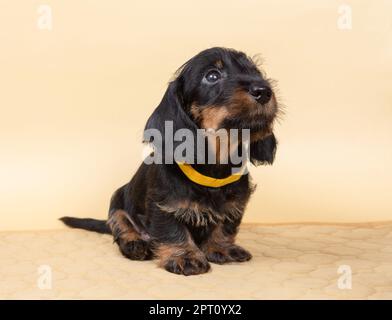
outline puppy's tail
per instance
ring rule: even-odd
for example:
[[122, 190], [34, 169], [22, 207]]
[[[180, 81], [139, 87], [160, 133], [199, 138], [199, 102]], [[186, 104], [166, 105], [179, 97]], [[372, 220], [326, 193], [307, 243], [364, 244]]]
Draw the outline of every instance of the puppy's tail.
[[60, 220], [66, 225], [72, 228], [84, 229], [85, 230], [92, 231], [104, 234], [111, 234], [111, 230], [110, 229], [107, 225], [105, 220], [99, 220], [88, 218], [63, 217], [58, 220]]

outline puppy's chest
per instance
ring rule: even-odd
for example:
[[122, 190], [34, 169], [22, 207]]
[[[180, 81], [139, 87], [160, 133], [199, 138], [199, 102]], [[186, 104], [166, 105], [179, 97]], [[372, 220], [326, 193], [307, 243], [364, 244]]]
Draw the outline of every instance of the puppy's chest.
[[171, 200], [164, 204], [159, 204], [160, 209], [166, 213], [174, 215], [176, 219], [183, 223], [196, 227], [204, 227], [210, 225], [214, 225], [226, 221], [232, 222], [241, 218], [244, 210], [245, 204], [243, 201], [235, 200], [230, 200], [222, 201], [218, 204], [201, 199], [200, 201], [190, 200]]

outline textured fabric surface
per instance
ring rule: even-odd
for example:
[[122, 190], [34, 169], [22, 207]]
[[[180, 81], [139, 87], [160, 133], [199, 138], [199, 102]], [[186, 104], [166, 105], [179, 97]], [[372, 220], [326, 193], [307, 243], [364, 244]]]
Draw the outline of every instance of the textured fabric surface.
[[[0, 232], [0, 299], [38, 299], [42, 298], [57, 299], [173, 299], [269, 299], [273, 298], [288, 299], [338, 299], [342, 298], [359, 299], [392, 299], [392, 223], [381, 224], [341, 225], [310, 225], [304, 224], [268, 226], [262, 225], [244, 225], [238, 237], [238, 243], [251, 251], [254, 257], [250, 262], [226, 265], [212, 265], [212, 271], [204, 275], [187, 277], [170, 274], [156, 266], [156, 261], [131, 261], [123, 258], [109, 236], [78, 230], [63, 230], [24, 232]], [[349, 266], [352, 272], [352, 289], [338, 289], [338, 280], [343, 275], [338, 272], [341, 265]], [[51, 290], [46, 284], [49, 269], [52, 277]]]

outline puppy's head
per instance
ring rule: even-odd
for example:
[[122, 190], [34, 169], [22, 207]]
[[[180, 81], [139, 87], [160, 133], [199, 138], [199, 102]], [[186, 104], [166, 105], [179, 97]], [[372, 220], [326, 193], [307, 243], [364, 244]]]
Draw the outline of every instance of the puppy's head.
[[186, 128], [195, 132], [197, 128], [210, 129], [249, 129], [251, 141], [250, 151], [251, 161], [256, 164], [273, 162], [276, 146], [276, 141], [272, 131], [273, 123], [278, 111], [277, 101], [271, 84], [252, 61], [244, 53], [230, 49], [220, 48], [211, 48], [201, 52], [184, 64], [178, 72], [175, 80], [170, 83], [162, 101], [147, 122], [146, 129], [157, 129], [164, 132], [164, 121], [173, 121], [174, 130]]

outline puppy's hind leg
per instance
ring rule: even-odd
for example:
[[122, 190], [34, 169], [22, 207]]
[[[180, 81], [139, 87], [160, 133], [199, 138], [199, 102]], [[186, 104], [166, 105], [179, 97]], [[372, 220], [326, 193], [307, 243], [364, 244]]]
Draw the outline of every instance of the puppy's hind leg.
[[114, 241], [119, 245], [120, 252], [126, 257], [133, 260], [147, 260], [152, 258], [152, 254], [149, 240], [147, 235], [139, 230], [137, 230], [133, 224], [131, 219], [126, 211], [120, 209], [116, 210], [112, 210], [107, 224], [111, 230], [114, 237]]

